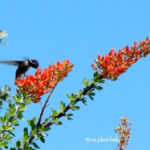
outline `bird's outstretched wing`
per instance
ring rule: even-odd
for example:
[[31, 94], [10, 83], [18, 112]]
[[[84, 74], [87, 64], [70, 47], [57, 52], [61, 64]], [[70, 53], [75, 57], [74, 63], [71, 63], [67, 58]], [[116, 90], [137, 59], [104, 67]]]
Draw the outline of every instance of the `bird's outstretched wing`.
[[21, 61], [0, 61], [0, 63], [11, 65], [15, 65], [18, 66], [23, 62]]

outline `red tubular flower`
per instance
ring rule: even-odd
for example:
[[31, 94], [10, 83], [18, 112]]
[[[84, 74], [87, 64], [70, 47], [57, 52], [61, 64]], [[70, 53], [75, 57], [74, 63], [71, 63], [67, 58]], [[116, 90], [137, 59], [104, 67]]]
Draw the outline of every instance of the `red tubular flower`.
[[58, 61], [57, 64], [51, 65], [47, 68], [46, 68], [42, 71], [41, 69], [37, 69], [35, 75], [29, 75], [24, 78], [18, 79], [15, 82], [21, 92], [25, 92], [30, 96], [32, 101], [35, 103], [39, 102], [41, 98], [41, 96], [49, 92], [56, 86], [58, 82], [63, 80], [67, 75], [71, 70], [72, 72], [73, 65], [74, 64], [70, 63], [68, 59], [67, 59], [62, 62]]
[[142, 57], [143, 57], [147, 56], [150, 52], [150, 41], [148, 37], [145, 39], [147, 40], [141, 41], [138, 45], [136, 41], [134, 43], [131, 47], [131, 49], [128, 45], [124, 48], [119, 50], [119, 52], [114, 52], [114, 48], [113, 50], [112, 48], [108, 54], [109, 55], [102, 56], [101, 57], [99, 53], [97, 59], [95, 58], [94, 60], [95, 64], [92, 64], [92, 68], [97, 72], [98, 72], [103, 79], [106, 79], [117, 80], [118, 76], [125, 72], [130, 66]]

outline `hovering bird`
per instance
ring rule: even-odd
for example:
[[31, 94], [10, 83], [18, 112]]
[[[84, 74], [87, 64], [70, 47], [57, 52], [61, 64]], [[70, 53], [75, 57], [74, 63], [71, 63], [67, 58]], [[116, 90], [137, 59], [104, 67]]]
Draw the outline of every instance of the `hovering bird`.
[[37, 60], [33, 59], [27, 59], [23, 61], [0, 61], [0, 63], [12, 65], [14, 65], [18, 66], [17, 71], [16, 69], [16, 74], [15, 79], [19, 78], [23, 75], [25, 75], [25, 74], [28, 70], [30, 67], [36, 68], [36, 70], [39, 66], [39, 64]]

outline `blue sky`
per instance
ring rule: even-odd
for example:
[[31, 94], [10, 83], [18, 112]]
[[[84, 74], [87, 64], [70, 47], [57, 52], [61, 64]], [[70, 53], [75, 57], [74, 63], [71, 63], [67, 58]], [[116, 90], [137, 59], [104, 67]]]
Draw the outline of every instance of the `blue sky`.
[[[135, 40], [139, 41], [144, 40], [146, 36], [150, 36], [150, 21], [149, 17], [150, 13], [150, 0], [128, 0], [124, 1], [116, 0], [59, 0], [55, 1], [49, 0], [36, 0], [24, 1], [14, 0], [10, 1], [6, 0], [0, 0], [1, 7], [0, 11], [1, 15], [0, 29], [4, 30], [9, 34], [8, 38], [4, 39], [4, 42], [8, 42], [8, 46], [0, 46], [0, 60], [20, 60], [27, 57], [30, 58], [38, 59], [42, 68], [47, 67], [50, 63], [54, 64], [59, 60], [61, 61], [67, 58], [74, 64], [74, 69], [64, 81], [60, 83], [51, 97], [51, 101], [44, 116], [50, 115], [51, 108], [57, 109], [61, 99], [67, 103], [69, 101], [66, 97], [66, 93], [71, 93], [82, 88], [82, 81], [84, 77], [91, 79], [93, 72], [91, 64], [99, 52], [102, 56], [108, 53], [112, 47], [117, 51], [127, 45], [131, 45]], [[80, 104], [81, 110], [74, 112], [73, 121], [62, 120], [64, 124], [61, 127], [53, 126], [50, 132], [45, 144], [39, 143], [41, 150], [47, 150], [52, 149], [57, 150], [82, 149], [90, 150], [92, 149], [97, 150], [104, 149], [102, 150], [114, 149], [117, 143], [100, 143], [100, 144], [84, 141], [88, 137], [97, 139], [101, 137], [105, 138], [110, 137], [115, 137], [114, 129], [119, 123], [120, 117], [124, 116], [128, 116], [133, 123], [132, 128], [131, 141], [128, 149], [135, 149], [137, 150], [149, 148], [149, 127], [150, 123], [149, 119], [150, 107], [149, 97], [150, 69], [150, 55], [131, 66], [127, 72], [120, 76], [117, 81], [107, 81], [102, 92], [96, 92], [95, 101], [88, 100], [87, 107]], [[2, 88], [5, 84], [12, 86], [12, 95], [15, 95], [14, 76], [15, 78], [15, 67], [8, 66], [1, 64], [0, 84]], [[26, 125], [26, 120], [39, 115], [41, 108], [40, 104], [32, 104], [25, 113], [25, 120], [22, 125]], [[22, 137], [22, 130], [17, 128], [17, 138]], [[35, 69], [30, 69], [28, 73], [34, 73]]]

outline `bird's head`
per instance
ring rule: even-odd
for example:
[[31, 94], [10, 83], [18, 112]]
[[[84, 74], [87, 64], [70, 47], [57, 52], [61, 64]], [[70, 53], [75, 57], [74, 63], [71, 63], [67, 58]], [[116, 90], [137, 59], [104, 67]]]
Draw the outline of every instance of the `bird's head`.
[[28, 59], [29, 63], [32, 67], [37, 69], [39, 66], [39, 62], [37, 60], [33, 59], [29, 59], [29, 61]]

